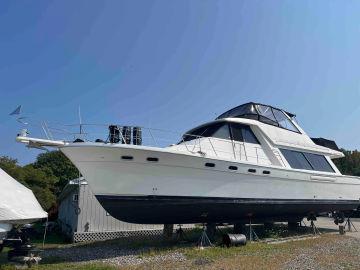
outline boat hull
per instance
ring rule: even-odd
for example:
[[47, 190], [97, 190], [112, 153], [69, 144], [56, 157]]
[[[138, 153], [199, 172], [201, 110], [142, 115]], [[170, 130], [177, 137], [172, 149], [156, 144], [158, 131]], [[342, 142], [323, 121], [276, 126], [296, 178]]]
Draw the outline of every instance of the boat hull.
[[254, 221], [298, 221], [310, 214], [326, 212], [330, 210], [344, 211], [358, 207], [358, 201], [302, 200], [282, 200], [264, 199], [204, 198], [177, 197], [155, 196], [138, 197], [132, 196], [116, 196], [98, 195], [97, 198], [104, 208], [114, 217], [121, 220], [132, 223], [153, 224], [167, 224], [208, 223], [232, 223]]
[[[78, 168], [89, 183], [93, 192], [101, 204], [113, 217], [128, 222], [146, 224], [185, 223], [214, 222], [234, 222], [251, 218], [262, 220], [298, 220], [310, 214], [332, 211], [345, 211], [355, 209], [359, 205], [360, 189], [360, 182], [358, 178], [348, 177], [323, 173], [307, 172], [292, 170], [271, 166], [260, 166], [255, 164], [210, 158], [194, 154], [178, 153], [165, 149], [126, 145], [97, 144], [79, 143], [60, 148]], [[236, 166], [236, 170], [229, 168]]]

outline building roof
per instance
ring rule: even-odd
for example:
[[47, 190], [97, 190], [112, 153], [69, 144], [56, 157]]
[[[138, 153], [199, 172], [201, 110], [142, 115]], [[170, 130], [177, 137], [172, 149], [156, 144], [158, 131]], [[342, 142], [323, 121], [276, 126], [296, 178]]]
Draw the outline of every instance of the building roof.
[[78, 178], [70, 180], [69, 181], [62, 191], [58, 198], [58, 202], [60, 202], [66, 198], [70, 193], [79, 187], [79, 185], [86, 185], [88, 184], [84, 177], [79, 177], [81, 178]]

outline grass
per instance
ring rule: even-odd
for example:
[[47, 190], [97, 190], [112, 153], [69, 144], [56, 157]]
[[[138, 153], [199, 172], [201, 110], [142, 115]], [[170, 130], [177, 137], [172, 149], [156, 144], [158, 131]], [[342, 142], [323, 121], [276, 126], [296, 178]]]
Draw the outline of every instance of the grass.
[[[98, 263], [98, 264], [91, 263], [89, 264], [72, 264], [60, 263], [60, 264], [53, 265], [55, 264], [47, 265], [47, 264], [35, 266], [30, 269], [39, 270], [61, 270], [65, 269], [74, 270], [114, 270], [119, 268], [103, 264]], [[16, 268], [15, 266], [11, 265], [0, 265], [0, 269], [3, 270], [15, 270]]]
[[[194, 246], [202, 230], [198, 228], [186, 233], [186, 239], [193, 242], [182, 242], [155, 240], [122, 241], [118, 240], [114, 240], [103, 242], [75, 244], [79, 248], [86, 248], [97, 246], [111, 249], [130, 248], [138, 251], [138, 257], [146, 259], [144, 263], [134, 266], [127, 266], [117, 267], [100, 263], [72, 263], [66, 262], [65, 258], [52, 257], [48, 257], [42, 261], [40, 265], [33, 268], [41, 270], [58, 269], [80, 270], [84, 269], [97, 270], [111, 270], [115, 269], [130, 270], [153, 269], [202, 269], [206, 270], [235, 269], [278, 269], [284, 266], [286, 262], [295, 258], [305, 251], [309, 251], [314, 260], [322, 266], [331, 269], [335, 265], [344, 269], [360, 269], [360, 265], [355, 263], [360, 263], [360, 245], [357, 247], [351, 247], [351, 252], [344, 248], [337, 248], [338, 243], [345, 241], [349, 238], [343, 236], [324, 234], [320, 238], [276, 244], [268, 244], [261, 242], [255, 242], [249, 243], [245, 246], [237, 247], [225, 248], [217, 246], [200, 250]], [[265, 230], [260, 227], [256, 229], [257, 234], [262, 238], [266, 238], [270, 237], [275, 238], [287, 236], [295, 234], [304, 234], [304, 232], [289, 232], [284, 226], [279, 226], [271, 230]], [[47, 239], [47, 243], [45, 248], [72, 247], [74, 244], [66, 244], [64, 240], [55, 235], [49, 235]], [[183, 254], [187, 260], [184, 261], [158, 261], [151, 258], [160, 255], [166, 254], [176, 252]], [[16, 268], [6, 263], [6, 255], [4, 251], [0, 255], [0, 270], [12, 270]], [[326, 252], [318, 248], [326, 245], [330, 247], [330, 252]], [[219, 237], [213, 242], [218, 244], [221, 242]]]

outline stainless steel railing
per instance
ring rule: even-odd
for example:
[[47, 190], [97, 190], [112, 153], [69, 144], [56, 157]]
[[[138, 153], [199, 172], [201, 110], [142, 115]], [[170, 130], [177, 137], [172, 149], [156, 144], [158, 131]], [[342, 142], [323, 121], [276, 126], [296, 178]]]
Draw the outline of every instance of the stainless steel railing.
[[[251, 161], [260, 164], [265, 163], [269, 161], [261, 146], [236, 141], [210, 137], [197, 136], [190, 134], [183, 134], [176, 132], [160, 129], [141, 127], [142, 133], [142, 145], [157, 147], [170, 147], [175, 148], [180, 151], [186, 151], [193, 154], [199, 154], [205, 156], [209, 156], [224, 157], [239, 161], [240, 160]], [[88, 142], [95, 142], [96, 139], [109, 144], [109, 134], [108, 129], [109, 125], [103, 124], [91, 124], [71, 125], [59, 125], [55, 126], [47, 124], [44, 132], [47, 139], [58, 139], [69, 142], [79, 139]], [[127, 140], [121, 132], [119, 134], [121, 142], [125, 144]], [[186, 142], [183, 137], [188, 135], [194, 137], [194, 139]], [[281, 155], [278, 154], [279, 159], [282, 160]], [[124, 127], [119, 125], [119, 129]]]

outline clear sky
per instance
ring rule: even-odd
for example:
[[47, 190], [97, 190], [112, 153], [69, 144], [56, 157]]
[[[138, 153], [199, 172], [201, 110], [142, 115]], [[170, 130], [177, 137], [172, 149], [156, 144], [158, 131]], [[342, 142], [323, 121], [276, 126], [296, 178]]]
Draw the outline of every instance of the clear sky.
[[250, 101], [256, 101], [280, 107], [297, 114], [300, 125], [311, 135], [335, 139], [339, 146], [349, 149], [360, 148], [360, 1], [303, 1], [180, 0], [153, 1], [149, 0], [77, 1], [68, 0], [58, 1], [41, 0], [31, 1], [1, 0], [0, 8], [0, 155], [8, 155], [17, 159], [23, 164], [31, 162], [39, 152], [35, 150], [29, 150], [15, 142], [15, 135], [22, 126], [8, 115], [18, 105], [23, 104], [24, 115], [36, 119], [67, 123], [77, 123], [77, 106], [81, 105], [83, 122], [135, 124], [178, 131], [185, 131], [214, 117], [232, 107]]

